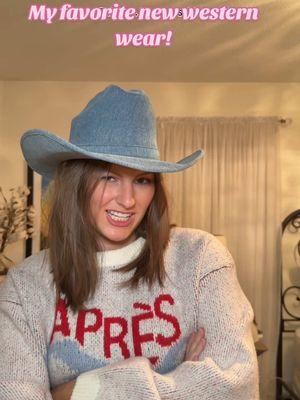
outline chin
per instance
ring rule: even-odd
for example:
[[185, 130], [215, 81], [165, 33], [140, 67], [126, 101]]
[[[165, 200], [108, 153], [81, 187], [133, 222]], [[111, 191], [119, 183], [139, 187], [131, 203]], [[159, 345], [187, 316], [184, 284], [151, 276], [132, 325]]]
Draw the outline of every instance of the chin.
[[130, 235], [128, 236], [124, 236], [120, 237], [122, 236], [112, 238], [111, 236], [111, 238], [107, 237], [107, 241], [108, 240], [113, 243], [114, 242], [119, 243], [126, 242], [128, 239], [129, 241]]
[[134, 231], [130, 231], [126, 232], [119, 232], [107, 233], [107, 235], [104, 231], [102, 234], [103, 238], [112, 243], [120, 243], [120, 244], [127, 241], [128, 239], [129, 241], [132, 236]]

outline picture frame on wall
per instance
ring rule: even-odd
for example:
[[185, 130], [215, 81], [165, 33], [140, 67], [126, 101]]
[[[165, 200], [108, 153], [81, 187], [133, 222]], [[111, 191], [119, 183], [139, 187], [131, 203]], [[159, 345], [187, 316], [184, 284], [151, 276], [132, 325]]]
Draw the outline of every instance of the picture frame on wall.
[[[27, 204], [28, 206], [33, 205], [34, 201], [33, 202], [34, 194], [34, 173], [32, 169], [27, 165], [27, 187], [29, 188], [30, 192], [30, 193], [27, 199]], [[33, 254], [33, 238], [28, 238], [27, 240], [26, 238], [25, 251], [25, 257], [28, 257]]]
[[49, 194], [50, 184], [51, 180], [36, 173], [27, 165], [27, 185], [31, 192], [28, 202], [28, 205], [33, 205], [35, 209], [36, 214], [35, 227], [35, 232], [32, 238], [26, 240], [26, 257], [36, 253], [43, 249], [47, 247], [46, 243], [47, 237], [47, 222], [49, 210]]

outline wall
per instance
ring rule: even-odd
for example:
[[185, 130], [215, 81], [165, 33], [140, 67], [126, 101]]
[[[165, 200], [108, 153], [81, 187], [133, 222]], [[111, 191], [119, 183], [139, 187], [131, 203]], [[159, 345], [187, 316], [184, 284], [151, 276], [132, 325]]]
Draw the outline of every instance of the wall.
[[[277, 83], [207, 83], [202, 84], [192, 83], [118, 83], [125, 88], [142, 88], [149, 94], [157, 115], [164, 116], [172, 115], [177, 116], [232, 116], [259, 115], [264, 116], [275, 115], [293, 118], [292, 124], [281, 129], [282, 201], [282, 219], [299, 207], [300, 189], [298, 184], [300, 151], [300, 83], [285, 84]], [[19, 140], [23, 132], [31, 128], [42, 128], [66, 138], [68, 137], [70, 120], [82, 109], [90, 98], [98, 91], [102, 90], [108, 83], [86, 82], [0, 82], [0, 185], [6, 190], [13, 186], [25, 184], [26, 169], [19, 146]], [[20, 242], [10, 247], [8, 254], [17, 262], [23, 259], [24, 249]], [[292, 358], [293, 335], [285, 340], [285, 352], [288, 358]], [[292, 365], [289, 361], [286, 366], [286, 374], [290, 378]], [[287, 272], [287, 283], [290, 276]]]

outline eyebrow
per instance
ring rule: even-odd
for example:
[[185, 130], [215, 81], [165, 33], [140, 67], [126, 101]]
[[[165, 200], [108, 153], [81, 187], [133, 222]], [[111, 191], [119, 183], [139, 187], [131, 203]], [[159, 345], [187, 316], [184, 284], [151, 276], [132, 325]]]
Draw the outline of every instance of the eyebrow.
[[155, 174], [151, 172], [144, 172], [139, 174], [135, 177], [137, 177], [142, 176], [153, 175]]
[[[140, 173], [135, 176], [135, 178], [143, 176], [154, 175], [154, 173], [150, 172], [145, 172], [147, 171]], [[111, 173], [112, 173], [120, 177], [121, 175], [121, 174], [116, 172], [112, 169], [108, 172]]]

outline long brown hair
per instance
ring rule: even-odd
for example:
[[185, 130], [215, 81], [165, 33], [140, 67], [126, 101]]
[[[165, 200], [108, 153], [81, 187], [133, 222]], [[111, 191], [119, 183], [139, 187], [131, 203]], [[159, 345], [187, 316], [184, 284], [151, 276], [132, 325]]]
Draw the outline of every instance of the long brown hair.
[[[49, 219], [49, 233], [48, 240], [50, 260], [52, 268], [54, 282], [57, 292], [56, 302], [64, 294], [68, 305], [74, 313], [80, 309], [85, 309], [84, 303], [95, 294], [96, 287], [101, 277], [101, 265], [99, 269], [96, 252], [104, 250], [99, 247], [98, 233], [90, 211], [90, 199], [97, 185], [99, 177], [99, 168], [108, 172], [111, 164], [96, 160], [69, 160], [60, 164], [55, 177]], [[169, 239], [170, 229], [167, 198], [161, 174], [154, 173], [155, 194], [143, 220], [136, 231], [137, 236], [143, 236], [146, 240], [140, 255], [133, 262], [113, 271], [125, 273], [131, 270], [135, 270], [134, 275], [120, 286], [136, 288], [141, 280], [148, 283], [149, 289], [157, 280], [162, 287], [166, 276], [163, 260], [163, 254]]]

